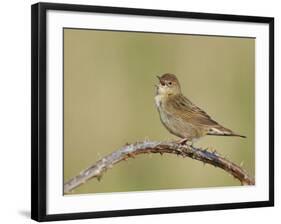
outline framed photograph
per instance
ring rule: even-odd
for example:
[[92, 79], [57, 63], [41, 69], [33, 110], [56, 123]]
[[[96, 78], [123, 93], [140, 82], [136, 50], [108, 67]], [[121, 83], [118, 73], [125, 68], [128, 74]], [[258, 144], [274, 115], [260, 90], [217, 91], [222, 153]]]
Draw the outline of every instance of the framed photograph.
[[32, 219], [43, 221], [136, 215], [274, 206], [274, 18], [247, 16], [143, 9], [45, 3], [32, 4], [32, 195]]

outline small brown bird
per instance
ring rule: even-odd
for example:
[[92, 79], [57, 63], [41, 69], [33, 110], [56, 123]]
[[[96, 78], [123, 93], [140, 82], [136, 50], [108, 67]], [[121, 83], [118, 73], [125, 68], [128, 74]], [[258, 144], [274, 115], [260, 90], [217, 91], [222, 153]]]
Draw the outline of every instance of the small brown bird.
[[165, 127], [169, 130], [169, 132], [181, 138], [180, 143], [184, 143], [187, 141], [191, 141], [192, 143], [197, 139], [206, 135], [231, 136], [236, 136], [245, 138], [245, 136], [237, 134], [230, 130], [222, 126], [215, 121], [205, 112], [194, 104], [182, 94], [180, 84], [177, 78], [174, 74], [167, 73], [158, 78], [160, 83], [156, 86], [157, 90], [155, 98], [156, 105], [160, 116], [161, 121]]

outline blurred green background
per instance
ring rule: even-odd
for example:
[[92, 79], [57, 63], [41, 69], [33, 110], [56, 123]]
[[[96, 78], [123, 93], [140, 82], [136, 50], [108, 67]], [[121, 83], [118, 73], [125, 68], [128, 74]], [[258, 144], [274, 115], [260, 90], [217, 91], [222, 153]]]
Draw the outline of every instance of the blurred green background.
[[[221, 154], [238, 164], [243, 162], [243, 166], [251, 176], [255, 175], [254, 123], [255, 119], [254, 109], [255, 57], [255, 40], [250, 38], [223, 37], [207, 36], [105, 31], [74, 29], [64, 29], [64, 181], [76, 175], [82, 170], [109, 153], [123, 146], [126, 142], [133, 143], [139, 140], [177, 140], [177, 136], [172, 136], [161, 123], [154, 102], [156, 76], [168, 72], [176, 74], [181, 84], [184, 95], [204, 110], [215, 120], [236, 132], [247, 136], [247, 138], [206, 136], [195, 144], [198, 147], [215, 149]], [[136, 158], [118, 164], [104, 174], [100, 182], [94, 179], [76, 189], [73, 194], [105, 192], [116, 192], [207, 187], [230, 186], [240, 185], [239, 182], [222, 170], [188, 158], [183, 158], [172, 155], [156, 155], [141, 155]]]

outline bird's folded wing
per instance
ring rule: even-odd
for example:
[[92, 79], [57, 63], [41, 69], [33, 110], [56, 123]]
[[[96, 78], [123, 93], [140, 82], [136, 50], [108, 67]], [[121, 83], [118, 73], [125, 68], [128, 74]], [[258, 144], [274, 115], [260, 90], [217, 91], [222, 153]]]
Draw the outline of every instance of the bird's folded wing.
[[193, 104], [192, 102], [182, 95], [176, 95], [174, 99], [170, 99], [167, 103], [167, 109], [168, 109], [170, 113], [186, 122], [196, 125], [207, 126], [216, 126], [219, 124], [211, 118], [207, 113], [200, 108]]

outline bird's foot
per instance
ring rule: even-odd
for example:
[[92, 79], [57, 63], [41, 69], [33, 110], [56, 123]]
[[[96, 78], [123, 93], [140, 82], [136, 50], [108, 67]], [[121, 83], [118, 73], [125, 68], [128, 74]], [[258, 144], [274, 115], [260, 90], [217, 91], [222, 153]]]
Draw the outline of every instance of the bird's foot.
[[[178, 144], [182, 145], [186, 145], [189, 140], [190, 139], [185, 138], [181, 139], [175, 142]], [[192, 143], [191, 142], [191, 144], [192, 144]]]

